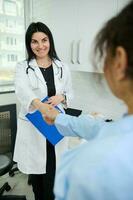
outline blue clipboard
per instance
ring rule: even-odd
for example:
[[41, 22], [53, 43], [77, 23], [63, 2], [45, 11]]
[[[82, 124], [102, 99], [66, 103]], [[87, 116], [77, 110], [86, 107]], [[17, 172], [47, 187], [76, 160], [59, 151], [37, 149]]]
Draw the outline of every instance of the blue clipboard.
[[[32, 113], [28, 113], [25, 115], [26, 117], [45, 137], [52, 145], [56, 145], [61, 139], [63, 139], [64, 136], [61, 135], [55, 126], [56, 125], [48, 125], [44, 120], [40, 112], [38, 110]], [[44, 102], [48, 100], [48, 97], [47, 97], [43, 99], [42, 102]], [[59, 110], [61, 113], [62, 111], [56, 106], [55, 108]]]

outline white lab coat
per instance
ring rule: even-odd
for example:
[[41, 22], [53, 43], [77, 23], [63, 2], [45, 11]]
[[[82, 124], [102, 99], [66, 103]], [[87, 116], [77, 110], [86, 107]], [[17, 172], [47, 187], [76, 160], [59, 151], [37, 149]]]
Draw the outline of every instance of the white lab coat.
[[[33, 126], [25, 117], [26, 113], [31, 111], [31, 103], [33, 99], [38, 98], [43, 99], [47, 94], [47, 88], [46, 83], [42, 74], [37, 64], [35, 58], [28, 63], [33, 68], [28, 70], [28, 74], [26, 74], [27, 65], [27, 61], [23, 61], [16, 66], [15, 87], [16, 94], [19, 101], [20, 101], [21, 105], [20, 111], [18, 117], [18, 122], [16, 140], [14, 154], [14, 161], [18, 162], [18, 167], [21, 172], [28, 174], [42, 174], [46, 173], [46, 141], [43, 135], [35, 128]], [[67, 98], [67, 104], [69, 105], [71, 99], [73, 95], [72, 92], [71, 77], [69, 69], [67, 65], [57, 60], [56, 59], [53, 63], [54, 78], [56, 91], [56, 94], [65, 94]], [[65, 138], [58, 143], [55, 148], [56, 154], [56, 161], [58, 161], [60, 156], [67, 147], [68, 140], [69, 139]], [[59, 108], [64, 109], [60, 103]], [[61, 66], [62, 68], [62, 79], [61, 76]]]

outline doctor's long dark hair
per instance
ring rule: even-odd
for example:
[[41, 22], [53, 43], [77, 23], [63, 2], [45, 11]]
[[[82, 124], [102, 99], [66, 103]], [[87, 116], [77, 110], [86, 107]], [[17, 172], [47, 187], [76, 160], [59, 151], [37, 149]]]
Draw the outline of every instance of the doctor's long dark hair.
[[48, 36], [50, 44], [49, 56], [52, 60], [55, 59], [60, 60], [56, 53], [55, 48], [54, 42], [52, 34], [50, 30], [46, 25], [41, 22], [34, 22], [30, 24], [26, 32], [25, 39], [25, 43], [27, 51], [28, 57], [27, 61], [28, 60], [29, 61], [34, 58], [35, 58], [35, 54], [33, 52], [31, 48], [31, 43], [32, 35], [37, 32], [42, 32], [46, 34]]

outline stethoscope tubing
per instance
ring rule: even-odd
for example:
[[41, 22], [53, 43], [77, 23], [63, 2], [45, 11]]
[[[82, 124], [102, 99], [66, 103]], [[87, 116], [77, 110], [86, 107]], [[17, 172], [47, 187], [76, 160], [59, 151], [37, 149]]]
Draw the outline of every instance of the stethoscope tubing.
[[26, 68], [26, 72], [27, 76], [28, 74], [29, 69], [32, 69], [30, 70], [35, 71], [28, 63], [28, 67]]
[[[37, 80], [39, 79], [40, 81], [40, 78], [36, 75], [35, 70], [34, 68], [30, 66], [28, 60], [27, 63], [28, 67], [26, 68], [26, 72], [27, 76], [29, 73], [29, 69], [33, 71]], [[57, 72], [56, 76], [58, 73], [60, 75], [59, 79], [61, 80], [63, 76], [63, 71], [62, 67], [60, 67], [54, 62], [57, 67], [58, 72]], [[42, 81], [41, 80], [41, 82], [42, 82]], [[37, 88], [37, 87], [36, 86], [36, 88]]]

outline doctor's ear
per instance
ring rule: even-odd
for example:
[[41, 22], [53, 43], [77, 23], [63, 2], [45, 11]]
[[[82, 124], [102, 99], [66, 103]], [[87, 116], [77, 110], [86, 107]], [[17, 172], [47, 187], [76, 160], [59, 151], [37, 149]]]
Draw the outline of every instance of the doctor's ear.
[[127, 62], [128, 64], [127, 59], [127, 54], [124, 48], [122, 47], [118, 47], [116, 48], [115, 59], [115, 71], [117, 80], [123, 80], [121, 79], [125, 78], [126, 74]]

